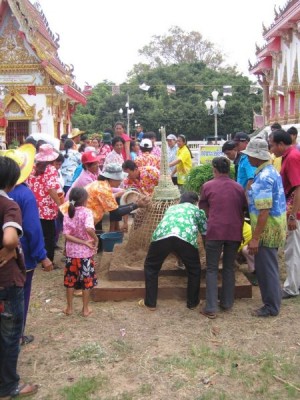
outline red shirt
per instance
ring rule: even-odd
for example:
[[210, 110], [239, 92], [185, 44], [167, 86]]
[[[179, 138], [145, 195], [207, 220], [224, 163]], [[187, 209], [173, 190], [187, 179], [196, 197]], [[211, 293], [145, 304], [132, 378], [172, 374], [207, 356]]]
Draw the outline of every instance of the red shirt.
[[[280, 173], [282, 179], [284, 190], [287, 200], [287, 211], [290, 212], [293, 202], [293, 196], [291, 196], [293, 189], [300, 185], [300, 152], [296, 147], [291, 145], [288, 148], [282, 156], [282, 163]], [[297, 219], [300, 220], [300, 212], [297, 212]]]
[[284, 190], [287, 196], [293, 187], [294, 189], [296, 186], [300, 186], [300, 153], [298, 149], [294, 146], [290, 146], [285, 152], [282, 156], [282, 164], [280, 172], [282, 179]]
[[37, 202], [39, 213], [40, 219], [52, 220], [56, 219], [58, 212], [58, 206], [51, 197], [48, 190], [53, 189], [60, 190], [60, 185], [58, 179], [58, 173], [56, 169], [53, 165], [47, 165], [46, 169], [44, 173], [40, 175], [35, 175], [35, 166], [33, 169], [29, 177], [27, 182], [30, 188], [34, 194]]
[[[127, 134], [123, 133], [122, 133], [120, 137], [122, 137], [126, 144], [126, 142], [127, 142], [129, 141], [130, 143], [131, 139]], [[122, 151], [122, 155], [125, 162], [128, 159], [130, 159], [130, 154], [127, 158], [125, 147], [125, 143], [124, 145], [124, 147]]]
[[208, 210], [208, 216], [206, 240], [237, 241], [242, 241], [242, 229], [244, 221], [244, 210], [247, 209], [247, 200], [242, 186], [227, 176], [222, 176], [213, 179], [205, 183], [202, 188], [199, 204], [200, 209]]

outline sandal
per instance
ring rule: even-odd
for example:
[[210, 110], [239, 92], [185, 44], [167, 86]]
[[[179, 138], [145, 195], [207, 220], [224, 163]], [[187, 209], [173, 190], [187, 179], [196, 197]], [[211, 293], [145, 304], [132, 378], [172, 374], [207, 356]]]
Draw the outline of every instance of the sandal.
[[23, 337], [22, 335], [21, 342], [21, 346], [26, 345], [33, 342], [34, 340], [34, 336], [32, 335], [24, 335]]
[[146, 305], [145, 304], [144, 299], [142, 299], [138, 301], [138, 305], [141, 307], [147, 308], [149, 311], [155, 311], [156, 309], [156, 307], [150, 307]]
[[30, 396], [37, 393], [39, 386], [35, 384], [29, 384], [23, 383], [25, 384], [19, 384], [17, 388], [12, 392], [11, 391], [10, 396], [11, 398], [18, 397], [23, 397]]
[[210, 312], [206, 312], [205, 310], [201, 310], [200, 313], [201, 314], [206, 317], [210, 319], [215, 319], [217, 317], [216, 313]]

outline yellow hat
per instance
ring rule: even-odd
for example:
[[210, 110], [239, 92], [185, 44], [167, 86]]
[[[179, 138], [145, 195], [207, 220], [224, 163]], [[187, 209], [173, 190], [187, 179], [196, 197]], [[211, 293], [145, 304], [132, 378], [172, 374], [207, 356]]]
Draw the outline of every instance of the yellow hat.
[[72, 139], [73, 138], [84, 133], [86, 131], [81, 131], [77, 128], [73, 128], [71, 132], [71, 133], [68, 134], [68, 138]]
[[25, 181], [28, 177], [33, 169], [35, 153], [36, 152], [35, 147], [31, 144], [24, 144], [16, 149], [12, 149], [1, 151], [1, 155], [12, 159], [19, 165], [21, 173], [19, 178], [17, 182], [17, 185]]

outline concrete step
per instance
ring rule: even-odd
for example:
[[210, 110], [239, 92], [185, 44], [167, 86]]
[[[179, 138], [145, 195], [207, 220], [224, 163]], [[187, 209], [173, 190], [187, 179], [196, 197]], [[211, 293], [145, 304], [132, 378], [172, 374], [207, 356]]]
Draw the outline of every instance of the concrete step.
[[[102, 253], [99, 269], [97, 267], [98, 282], [98, 286], [93, 289], [91, 293], [91, 297], [93, 301], [119, 301], [123, 300], [143, 298], [145, 289], [144, 280], [143, 262], [146, 255], [141, 253], [132, 255], [134, 263], [130, 257], [124, 258], [124, 248], [117, 246], [113, 253]], [[187, 278], [185, 270], [181, 270], [176, 267], [177, 258], [171, 254], [166, 260], [160, 272], [159, 279], [159, 288], [158, 295], [159, 299], [171, 299], [173, 298], [186, 299]], [[236, 279], [235, 294], [235, 298], [252, 298], [252, 286], [242, 272], [237, 270], [235, 275]], [[206, 290], [205, 283], [205, 269], [201, 273], [200, 298], [205, 300], [205, 294]], [[218, 287], [221, 291], [221, 271], [219, 271]]]

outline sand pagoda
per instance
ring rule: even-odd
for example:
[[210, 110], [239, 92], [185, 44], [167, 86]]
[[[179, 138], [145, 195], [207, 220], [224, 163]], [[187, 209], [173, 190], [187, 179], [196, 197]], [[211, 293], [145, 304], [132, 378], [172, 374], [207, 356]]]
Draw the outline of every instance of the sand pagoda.
[[[162, 143], [161, 168], [159, 183], [155, 188], [150, 206], [146, 209], [138, 209], [135, 215], [134, 220], [129, 233], [127, 243], [119, 244], [115, 245], [113, 253], [103, 253], [101, 259], [101, 264], [98, 271], [101, 275], [99, 286], [92, 290], [92, 299], [96, 301], [134, 299], [144, 297], [144, 263], [147, 253], [153, 232], [162, 218], [169, 206], [178, 203], [180, 197], [180, 193], [178, 187], [174, 185], [169, 174], [168, 160], [167, 155], [166, 133], [164, 128], [161, 128]], [[159, 298], [178, 298], [185, 299], [186, 295], [186, 272], [176, 268], [177, 258], [171, 253], [164, 262], [160, 272], [159, 285]], [[236, 284], [235, 297], [252, 297], [252, 292], [251, 286], [245, 277], [242, 281], [236, 276], [238, 283]], [[205, 290], [204, 279], [202, 279], [202, 286], [200, 289], [200, 297], [205, 298]]]
[[168, 208], [170, 206], [177, 203], [180, 197], [180, 193], [178, 187], [173, 184], [169, 171], [167, 152], [166, 132], [164, 126], [161, 129], [161, 141], [162, 145], [161, 150], [161, 165], [159, 183], [155, 188], [150, 206], [146, 209], [138, 209], [137, 211], [130, 231], [126, 249], [131, 250], [141, 249], [147, 251], [150, 243], [152, 234]]

